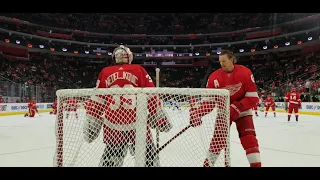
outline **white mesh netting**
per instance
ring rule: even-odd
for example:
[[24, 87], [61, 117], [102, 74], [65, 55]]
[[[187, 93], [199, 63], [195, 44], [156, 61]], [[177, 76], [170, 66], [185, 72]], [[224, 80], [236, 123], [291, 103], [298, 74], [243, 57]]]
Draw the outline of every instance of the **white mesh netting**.
[[[230, 165], [229, 146], [229, 92], [226, 90], [191, 88], [112, 88], [108, 89], [77, 89], [57, 90], [57, 97], [58, 107], [56, 121], [56, 150], [54, 158], [54, 167], [82, 166], [89, 167], [112, 167], [116, 166], [127, 167], [141, 166], [146, 167], [201, 167], [207, 156], [213, 153], [218, 155], [213, 166], [224, 167]], [[202, 118], [202, 125], [195, 127], [190, 126], [189, 107], [196, 108], [207, 99], [215, 104], [215, 108]], [[194, 103], [190, 104], [191, 98]]]

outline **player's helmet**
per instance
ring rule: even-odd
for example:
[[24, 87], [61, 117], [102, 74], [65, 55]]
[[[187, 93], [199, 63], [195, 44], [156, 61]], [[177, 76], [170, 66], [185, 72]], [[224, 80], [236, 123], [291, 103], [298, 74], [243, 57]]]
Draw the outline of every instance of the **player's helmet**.
[[112, 54], [112, 58], [115, 63], [118, 64], [131, 64], [131, 63], [133, 59], [133, 55], [129, 48], [122, 45], [118, 46], [120, 47], [115, 48]]
[[292, 88], [291, 90], [292, 92], [296, 92], [296, 88]]

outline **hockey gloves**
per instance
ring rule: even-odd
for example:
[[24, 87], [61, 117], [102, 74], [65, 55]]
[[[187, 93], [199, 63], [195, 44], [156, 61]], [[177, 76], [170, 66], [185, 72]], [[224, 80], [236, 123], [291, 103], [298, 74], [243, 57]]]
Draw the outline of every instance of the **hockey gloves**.
[[159, 116], [157, 116], [149, 114], [148, 117], [148, 121], [149, 125], [152, 129], [156, 128], [159, 129], [160, 132], [167, 132], [171, 130], [172, 126], [172, 125], [165, 115], [161, 113], [160, 112]]
[[162, 118], [157, 121], [156, 120], [156, 124], [157, 128], [161, 131], [159, 132], [166, 132], [170, 131], [171, 127], [172, 129], [172, 124], [170, 123], [166, 117], [164, 117]]
[[[203, 117], [203, 113], [199, 113], [199, 109], [198, 111], [197, 108], [190, 108], [190, 125], [193, 127], [201, 126], [202, 122], [201, 118]], [[241, 112], [242, 106], [243, 108], [242, 104], [236, 101], [234, 101], [230, 106], [230, 125], [234, 120], [235, 122], [238, 118]]]
[[235, 101], [231, 103], [230, 108], [230, 123], [232, 123], [232, 122], [237, 120], [241, 112], [242, 106], [243, 108], [242, 104], [236, 101]]

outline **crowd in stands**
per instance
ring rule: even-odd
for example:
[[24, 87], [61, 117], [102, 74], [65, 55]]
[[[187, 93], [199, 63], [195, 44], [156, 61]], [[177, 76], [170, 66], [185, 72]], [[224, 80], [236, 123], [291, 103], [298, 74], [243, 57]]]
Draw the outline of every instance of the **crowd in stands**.
[[[258, 27], [268, 27], [272, 25], [277, 25], [284, 22], [292, 21], [315, 14], [316, 13], [283, 13], [279, 14], [269, 13], [229, 13], [179, 14], [153, 15], [144, 16], [139, 14], [135, 15], [122, 16], [110, 14], [101, 14], [97, 13], [91, 14], [74, 14], [52, 13], [13, 13], [9, 14], [5, 13], [0, 13], [0, 15], [7, 15], [10, 17], [28, 21], [40, 25], [49, 25], [52, 27], [57, 27], [69, 29], [74, 29], [87, 30], [91, 32], [99, 32], [115, 34], [119, 36], [83, 36], [83, 34], [78, 34], [73, 31], [65, 31], [65, 29], [56, 29], [48, 27], [28, 25], [21, 23], [15, 24], [3, 21], [0, 22], [0, 28], [36, 35], [42, 36], [39, 31], [44, 32], [70, 35], [65, 37], [67, 39], [82, 42], [109, 44], [146, 45], [177, 45], [202, 44], [226, 42], [232, 42], [246, 40], [246, 33], [223, 34], [216, 36], [202, 36], [202, 38], [176, 38], [172, 36], [162, 36], [160, 35], [191, 34], [201, 33], [200, 34], [219, 32], [227, 32], [236, 31]], [[319, 26], [318, 21], [304, 21], [306, 22], [294, 23], [281, 26], [281, 33], [289, 33], [314, 28]], [[145, 34], [149, 35], [156, 34], [160, 36], [153, 36], [129, 38], [124, 38], [119, 34]], [[106, 26], [101, 27], [102, 21], [106, 20]], [[138, 31], [140, 26], [144, 31]], [[140, 22], [138, 26], [136, 21]], [[134, 21], [129, 21], [128, 18], [132, 20]], [[28, 39], [31, 43], [33, 41]], [[259, 29], [261, 32], [263, 29]]]
[[74, 29], [93, 32], [97, 32], [117, 34], [179, 34], [202, 33], [225, 32], [248, 28], [269, 26], [299, 19], [317, 13], [201, 13], [197, 14], [193, 13], [129, 13], [122, 14], [112, 13], [1, 13], [0, 15], [16, 18], [38, 24], [69, 29]]
[[[29, 61], [10, 60], [0, 57], [0, 76], [18, 83], [27, 83], [30, 85], [37, 85], [45, 87], [52, 87], [56, 89], [63, 88], [90, 88], [95, 86], [96, 80], [101, 70], [110, 64], [106, 63], [92, 63], [77, 61], [64, 61], [57, 59], [54, 57], [49, 60], [47, 59], [43, 60], [33, 59]], [[206, 68], [202, 67], [191, 68], [187, 67], [181, 67], [177, 68], [161, 68], [161, 86], [172, 87], [200, 87], [201, 79], [204, 75]], [[145, 69], [149, 72], [150, 76], [155, 79], [155, 67], [146, 67]], [[177, 77], [186, 77], [181, 79]]]
[[[69, 29], [77, 29], [95, 32], [126, 34], [178, 34], [197, 33], [224, 32], [259, 26], [268, 26], [285, 22], [291, 21], [311, 15], [316, 13], [283, 13], [279, 14], [273, 13], [254, 13], [250, 14], [238, 13], [224, 14], [220, 13], [210, 14], [205, 13], [200, 15], [190, 13], [178, 14], [151, 14], [121, 15], [96, 13], [86, 14], [74, 13], [70, 14], [56, 13], [9, 13], [11, 14], [0, 13], [0, 15], [4, 15], [39, 24]], [[301, 93], [302, 101], [318, 101], [315, 95], [320, 95], [320, 52], [316, 52], [304, 54], [299, 50], [277, 53], [276, 57], [270, 58], [268, 54], [240, 57], [238, 63], [249, 67], [253, 72], [259, 91], [265, 91], [268, 93], [274, 93], [277, 97], [281, 97], [292, 87], [298, 88]], [[111, 65], [111, 61], [107, 60], [93, 63], [84, 59], [71, 57], [47, 56], [43, 54], [30, 53], [30, 61], [13, 60], [4, 58], [0, 56], [0, 78], [6, 79], [8, 79], [16, 83], [26, 84], [43, 88], [61, 89], [62, 88], [90, 88], [95, 86], [98, 75], [103, 67]], [[205, 76], [209, 68], [207, 67], [178, 67], [174, 68], [166, 67], [161, 67], [161, 81], [160, 86], [165, 87], [187, 87], [192, 88], [203, 87], [206, 81]], [[181, 44], [183, 41], [168, 39], [165, 35], [144, 40], [127, 40], [134, 44]], [[47, 28], [37, 29], [36, 27], [18, 26], [8, 23], [4, 23], [0, 22], [0, 28], [32, 34], [36, 34], [37, 30], [49, 31]], [[154, 80], [155, 78], [155, 67], [147, 67], [146, 69]], [[211, 71], [216, 70], [220, 66], [216, 59], [209, 66], [213, 67]], [[97, 39], [84, 38], [80, 41], [100, 43]], [[103, 40], [112, 44], [118, 43], [117, 39], [107, 38]], [[298, 26], [290, 30], [288, 27], [286, 32], [301, 30], [302, 27]], [[213, 41], [212, 39], [202, 39], [199, 43], [209, 43]], [[234, 40], [232, 35], [230, 41], [243, 40], [243, 37], [239, 36]], [[80, 36], [73, 36], [73, 40], [79, 41]], [[29, 43], [36, 39], [28, 39]], [[307, 25], [302, 28], [312, 28]], [[127, 39], [121, 39], [123, 43]], [[0, 37], [5, 36], [0, 33]], [[0, 79], [0, 87], [2, 86]]]

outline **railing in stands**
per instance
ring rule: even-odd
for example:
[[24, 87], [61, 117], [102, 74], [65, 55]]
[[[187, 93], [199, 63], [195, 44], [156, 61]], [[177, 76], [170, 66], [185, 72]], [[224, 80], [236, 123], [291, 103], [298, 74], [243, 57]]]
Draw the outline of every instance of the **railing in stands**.
[[46, 87], [38, 85], [31, 85], [27, 83], [29, 82], [23, 83], [17, 83], [2, 76], [0, 76], [0, 94], [3, 98], [4, 102], [9, 103], [26, 102], [31, 97], [35, 97], [36, 101], [39, 102], [53, 102], [54, 100], [56, 89], [51, 87]]

